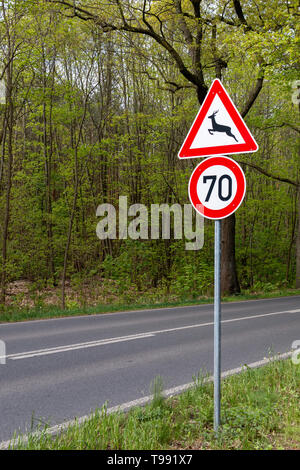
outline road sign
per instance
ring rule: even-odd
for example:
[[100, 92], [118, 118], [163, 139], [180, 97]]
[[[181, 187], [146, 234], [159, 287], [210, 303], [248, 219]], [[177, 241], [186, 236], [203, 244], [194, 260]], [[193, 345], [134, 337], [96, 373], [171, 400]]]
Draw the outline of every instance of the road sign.
[[219, 79], [215, 79], [212, 84], [205, 99], [179, 152], [178, 156], [182, 159], [209, 156], [213, 155], [247, 153], [258, 151], [258, 146], [245, 123]]
[[189, 197], [192, 204], [199, 213], [206, 218], [216, 220], [222, 219], [230, 215], [237, 210], [243, 200], [246, 189], [246, 181], [244, 173], [240, 166], [235, 161], [228, 157], [224, 156], [214, 156], [206, 159], [200, 163], [192, 173], [189, 183]]
[[258, 150], [258, 146], [246, 125], [225, 89], [219, 80], [215, 78], [178, 154], [179, 158], [210, 157], [201, 162], [193, 172], [189, 182], [189, 198], [196, 211], [206, 218], [215, 220], [214, 293], [214, 429], [217, 434], [220, 425], [221, 355], [221, 219], [228, 217], [236, 211], [242, 202], [246, 191], [246, 180], [242, 169], [236, 162], [223, 154], [251, 153]]

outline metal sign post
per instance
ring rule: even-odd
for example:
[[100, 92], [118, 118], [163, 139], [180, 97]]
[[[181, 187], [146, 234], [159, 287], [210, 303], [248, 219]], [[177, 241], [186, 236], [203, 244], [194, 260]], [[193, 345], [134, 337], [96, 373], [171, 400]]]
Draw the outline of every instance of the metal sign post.
[[221, 279], [221, 220], [216, 220], [215, 223], [214, 268], [214, 430], [217, 434], [220, 424], [220, 403], [221, 389], [220, 391], [221, 383], [221, 299], [220, 289]]

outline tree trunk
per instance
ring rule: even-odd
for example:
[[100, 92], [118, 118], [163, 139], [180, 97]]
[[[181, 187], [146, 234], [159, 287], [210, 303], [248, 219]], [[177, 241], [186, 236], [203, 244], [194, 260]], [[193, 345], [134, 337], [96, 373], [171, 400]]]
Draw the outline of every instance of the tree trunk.
[[71, 241], [73, 224], [75, 216], [77, 206], [78, 192], [79, 183], [78, 174], [78, 157], [77, 152], [78, 150], [76, 146], [75, 151], [75, 179], [74, 192], [72, 208], [70, 217], [68, 230], [66, 248], [65, 246], [64, 260], [62, 280], [62, 309], [65, 310], [65, 293], [66, 277], [67, 271], [68, 255], [70, 247]]
[[[237, 274], [235, 254], [235, 213], [230, 216], [222, 220], [221, 225], [221, 295], [240, 293], [240, 287]], [[220, 81], [222, 78], [222, 68], [224, 66], [217, 52], [216, 44], [217, 30], [216, 25], [213, 25], [212, 30], [212, 46], [215, 64], [215, 75]]]
[[[46, 212], [47, 242], [47, 256], [48, 276], [50, 270], [50, 276], [54, 286], [57, 284], [56, 281], [54, 258], [53, 225], [52, 218], [52, 170], [53, 142], [52, 110], [53, 102], [54, 68], [53, 66], [51, 81], [52, 79], [51, 87], [51, 91], [49, 109], [50, 107], [49, 116], [49, 124], [48, 124], [46, 96], [47, 94], [47, 83], [46, 60], [45, 55], [43, 50], [43, 129], [43, 140], [44, 154], [45, 174], [46, 196], [45, 206]], [[49, 125], [49, 137], [47, 129]], [[49, 143], [49, 152], [48, 149], [48, 141]]]
[[240, 293], [240, 287], [237, 275], [236, 263], [235, 254], [235, 214], [234, 214], [222, 220], [221, 251], [221, 291], [222, 295]]
[[300, 288], [300, 183], [298, 186], [298, 227], [296, 239], [296, 288]]
[[7, 93], [6, 98], [8, 105], [8, 154], [7, 171], [6, 194], [6, 198], [4, 219], [3, 230], [2, 253], [2, 262], [1, 285], [0, 303], [4, 304], [6, 296], [7, 272], [7, 252], [8, 232], [10, 217], [11, 192], [12, 182], [13, 160], [13, 149], [12, 145], [13, 133], [13, 118], [14, 108], [12, 94], [12, 66], [11, 63], [7, 69]]

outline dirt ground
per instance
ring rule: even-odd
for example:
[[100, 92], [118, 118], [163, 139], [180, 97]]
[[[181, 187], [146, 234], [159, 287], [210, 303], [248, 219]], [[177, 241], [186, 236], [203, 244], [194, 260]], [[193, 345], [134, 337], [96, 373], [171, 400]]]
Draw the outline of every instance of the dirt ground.
[[[74, 283], [71, 285], [70, 281], [67, 281], [65, 290], [66, 296], [66, 303], [67, 307], [73, 307], [87, 305], [91, 306], [99, 304], [114, 303], [119, 299], [117, 284], [113, 281], [99, 278], [90, 280], [79, 283]], [[15, 306], [19, 308], [25, 307], [29, 308], [44, 305], [60, 305], [61, 301], [61, 284], [56, 287], [39, 283], [33, 283], [25, 281], [16, 281], [9, 284], [7, 288], [6, 306]]]

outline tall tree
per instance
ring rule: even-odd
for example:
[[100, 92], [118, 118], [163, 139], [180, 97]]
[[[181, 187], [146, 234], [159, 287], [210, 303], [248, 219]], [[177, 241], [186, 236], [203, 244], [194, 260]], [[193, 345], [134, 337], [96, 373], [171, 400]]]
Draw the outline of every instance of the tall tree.
[[[19, 4], [15, 2], [13, 3], [2, 0], [0, 6], [3, 19], [1, 31], [2, 52], [4, 65], [2, 75], [5, 75], [6, 94], [5, 98], [6, 104], [4, 114], [4, 127], [2, 135], [3, 145], [3, 174], [6, 167], [5, 196], [5, 207], [3, 220], [2, 241], [1, 272], [1, 282], [0, 303], [4, 304], [6, 295], [6, 288], [8, 273], [8, 252], [7, 248], [9, 233], [9, 226], [11, 215], [11, 193], [13, 177], [13, 171], [14, 155], [13, 146], [14, 128], [16, 117], [16, 94], [19, 72], [16, 68], [16, 57], [22, 47], [22, 41], [20, 33], [20, 24], [23, 14]], [[4, 160], [5, 156], [7, 157], [6, 166]]]

